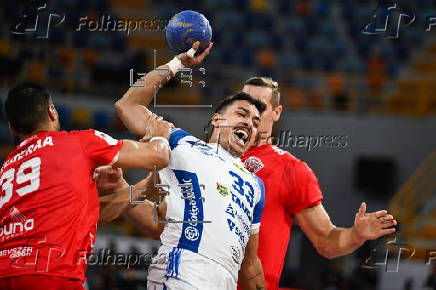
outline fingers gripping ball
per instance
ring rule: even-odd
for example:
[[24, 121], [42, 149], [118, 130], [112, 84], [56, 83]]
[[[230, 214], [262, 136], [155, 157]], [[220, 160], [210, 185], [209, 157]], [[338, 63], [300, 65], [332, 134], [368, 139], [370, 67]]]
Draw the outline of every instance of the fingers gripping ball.
[[166, 39], [169, 46], [173, 52], [177, 54], [188, 51], [196, 41], [200, 41], [200, 47], [197, 52], [197, 54], [201, 53], [207, 46], [211, 40], [212, 36], [212, 29], [209, 22], [203, 14], [190, 10], [185, 10], [173, 16], [170, 20], [166, 28]]

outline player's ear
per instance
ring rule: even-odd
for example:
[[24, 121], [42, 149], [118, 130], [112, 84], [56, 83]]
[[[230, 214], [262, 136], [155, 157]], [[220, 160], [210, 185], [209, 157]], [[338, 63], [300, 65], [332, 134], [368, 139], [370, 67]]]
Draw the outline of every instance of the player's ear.
[[52, 104], [51, 103], [48, 107], [48, 115], [51, 121], [56, 121], [58, 119], [58, 115], [54, 105]]
[[273, 109], [274, 113], [273, 117], [273, 121], [276, 122], [279, 120], [283, 109], [282, 105], [281, 105], [277, 106], [277, 107]]
[[220, 120], [222, 119], [221, 114], [217, 113], [214, 113], [211, 119], [211, 124], [213, 128], [219, 127]]

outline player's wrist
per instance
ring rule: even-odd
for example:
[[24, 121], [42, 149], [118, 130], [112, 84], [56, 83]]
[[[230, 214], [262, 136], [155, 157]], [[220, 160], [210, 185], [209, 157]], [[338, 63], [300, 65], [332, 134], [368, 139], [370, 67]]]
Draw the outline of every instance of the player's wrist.
[[182, 64], [182, 63], [180, 59], [176, 56], [173, 59], [166, 64], [169, 68], [173, 75], [177, 75], [175, 74], [181, 69], [186, 67]]
[[170, 148], [170, 147], [168, 139], [162, 136], [154, 136], [156, 137], [152, 137], [149, 141], [150, 142], [156, 141], [161, 143], [165, 145], [169, 150]]
[[356, 226], [357, 225], [353, 225], [350, 230], [351, 231], [351, 235], [352, 241], [356, 244], [361, 244], [365, 242], [366, 240], [359, 232], [359, 231]]

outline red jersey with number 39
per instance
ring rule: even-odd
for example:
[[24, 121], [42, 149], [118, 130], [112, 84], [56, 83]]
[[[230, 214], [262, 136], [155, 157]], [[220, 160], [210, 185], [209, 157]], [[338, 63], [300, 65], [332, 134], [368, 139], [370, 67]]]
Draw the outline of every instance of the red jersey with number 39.
[[271, 145], [263, 145], [250, 148], [242, 158], [246, 167], [262, 179], [265, 187], [265, 201], [263, 214], [261, 220], [261, 225], [259, 235], [259, 241], [258, 256], [260, 259], [263, 267], [267, 289], [272, 290], [278, 289], [279, 282], [289, 241], [294, 215], [305, 209], [318, 205], [322, 201], [322, 196], [316, 176], [306, 163], [301, 161], [289, 153]]
[[99, 201], [95, 183], [92, 177], [95, 168], [102, 165], [108, 165], [116, 161], [122, 142], [96, 130], [84, 130], [80, 131], [40, 132], [27, 138], [8, 156], [0, 171], [0, 278], [6, 277], [38, 274], [60, 276], [85, 281], [86, 259], [93, 247], [99, 215]]

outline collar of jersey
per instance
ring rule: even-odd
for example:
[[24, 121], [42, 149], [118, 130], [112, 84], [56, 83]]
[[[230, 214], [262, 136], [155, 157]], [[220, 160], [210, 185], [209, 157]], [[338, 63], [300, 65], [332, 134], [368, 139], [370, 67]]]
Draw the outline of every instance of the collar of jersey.
[[218, 146], [218, 150], [217, 151], [219, 155], [223, 157], [227, 160], [229, 160], [233, 161], [236, 159], [240, 159], [239, 156], [237, 156], [233, 155], [218, 143], [206, 143], [213, 148], [217, 148]]

